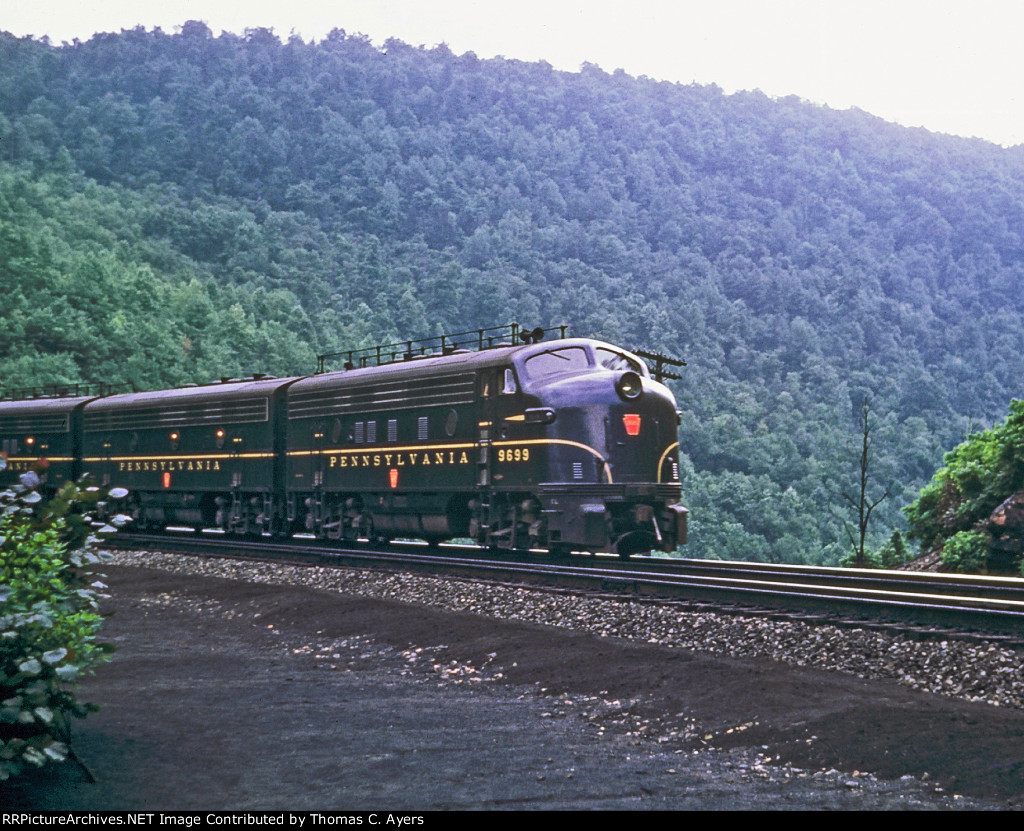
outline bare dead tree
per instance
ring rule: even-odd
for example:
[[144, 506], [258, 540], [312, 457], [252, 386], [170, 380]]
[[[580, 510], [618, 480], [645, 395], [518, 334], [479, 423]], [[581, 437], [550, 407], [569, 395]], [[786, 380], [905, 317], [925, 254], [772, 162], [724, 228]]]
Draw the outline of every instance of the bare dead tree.
[[865, 545], [871, 514], [875, 508], [891, 495], [888, 488], [876, 499], [872, 500], [868, 495], [871, 439], [871, 434], [874, 425], [870, 417], [870, 399], [866, 395], [863, 400], [859, 425], [861, 441], [861, 449], [859, 457], [859, 487], [853, 494], [847, 491], [840, 492], [841, 499], [856, 513], [857, 519], [856, 532], [851, 526], [850, 522], [830, 507], [830, 512], [842, 522], [854, 553], [854, 566], [860, 568], [866, 567], [867, 563]]

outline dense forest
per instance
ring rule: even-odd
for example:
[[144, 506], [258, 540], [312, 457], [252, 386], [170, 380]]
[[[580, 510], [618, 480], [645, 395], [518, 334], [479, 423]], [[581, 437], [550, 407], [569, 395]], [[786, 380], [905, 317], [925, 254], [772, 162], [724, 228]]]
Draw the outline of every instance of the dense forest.
[[62, 46], [0, 33], [0, 385], [99, 380], [151, 388], [257, 371], [307, 374], [321, 351], [516, 321], [531, 326], [569, 323], [574, 333], [675, 354], [689, 362], [675, 390], [682, 414], [684, 496], [693, 513], [690, 556], [838, 563], [851, 554], [849, 494], [858, 475], [863, 404], [870, 401], [871, 438], [868, 497], [877, 501], [868, 542], [881, 547], [951, 447], [1006, 415], [1024, 372], [1024, 150], [899, 127], [860, 111], [836, 111], [796, 99], [660, 82], [584, 65], [580, 72], [388, 41], [382, 48], [338, 30], [317, 44], [263, 30], [217, 35], [193, 21], [176, 33], [135, 29]]

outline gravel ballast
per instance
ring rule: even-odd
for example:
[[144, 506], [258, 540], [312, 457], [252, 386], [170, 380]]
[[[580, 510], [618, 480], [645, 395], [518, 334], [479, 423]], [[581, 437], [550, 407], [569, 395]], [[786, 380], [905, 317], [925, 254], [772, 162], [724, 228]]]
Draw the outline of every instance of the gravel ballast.
[[919, 640], [885, 632], [749, 616], [685, 611], [678, 606], [604, 599], [483, 582], [338, 568], [312, 567], [141, 552], [113, 552], [111, 564], [144, 566], [184, 574], [198, 574], [279, 585], [303, 585], [353, 596], [394, 600], [514, 621], [569, 628], [593, 634], [734, 657], [761, 657], [790, 664], [848, 673], [861, 678], [892, 679], [913, 689], [1004, 707], [1024, 708], [1024, 654], [989, 643], [960, 640]]

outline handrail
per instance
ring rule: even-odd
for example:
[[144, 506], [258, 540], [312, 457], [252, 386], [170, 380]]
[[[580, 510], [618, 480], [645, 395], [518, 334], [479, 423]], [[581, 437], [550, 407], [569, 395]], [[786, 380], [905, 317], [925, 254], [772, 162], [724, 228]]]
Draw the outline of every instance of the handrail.
[[129, 383], [111, 384], [100, 382], [83, 383], [53, 384], [19, 388], [0, 389], [0, 400], [22, 400], [53, 399], [87, 397], [103, 397], [120, 392], [136, 392], [135, 386]]
[[558, 338], [566, 338], [568, 326], [562, 325], [546, 328], [540, 327], [528, 329], [516, 323], [502, 326], [483, 328], [456, 333], [404, 341], [352, 350], [342, 350], [319, 355], [316, 374], [325, 373], [327, 361], [332, 358], [344, 358], [344, 370], [376, 366], [410, 360], [418, 357], [450, 355], [459, 350], [478, 351], [522, 343], [534, 343], [540, 341], [549, 333], [558, 332]]

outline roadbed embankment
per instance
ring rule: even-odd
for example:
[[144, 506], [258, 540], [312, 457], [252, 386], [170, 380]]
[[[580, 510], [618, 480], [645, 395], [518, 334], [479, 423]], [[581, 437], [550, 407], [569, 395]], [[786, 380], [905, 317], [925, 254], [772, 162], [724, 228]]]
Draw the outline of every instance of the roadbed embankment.
[[116, 658], [84, 683], [84, 698], [104, 706], [76, 730], [75, 749], [99, 779], [92, 785], [72, 763], [0, 788], [5, 809], [250, 809], [283, 810], [938, 808], [1016, 805], [1024, 794], [1018, 758], [1024, 735], [1024, 712], [922, 693], [892, 681], [863, 679], [761, 658], [707, 654], [580, 631], [293, 585], [263, 583], [135, 566], [110, 566], [105, 638], [117, 644]]

